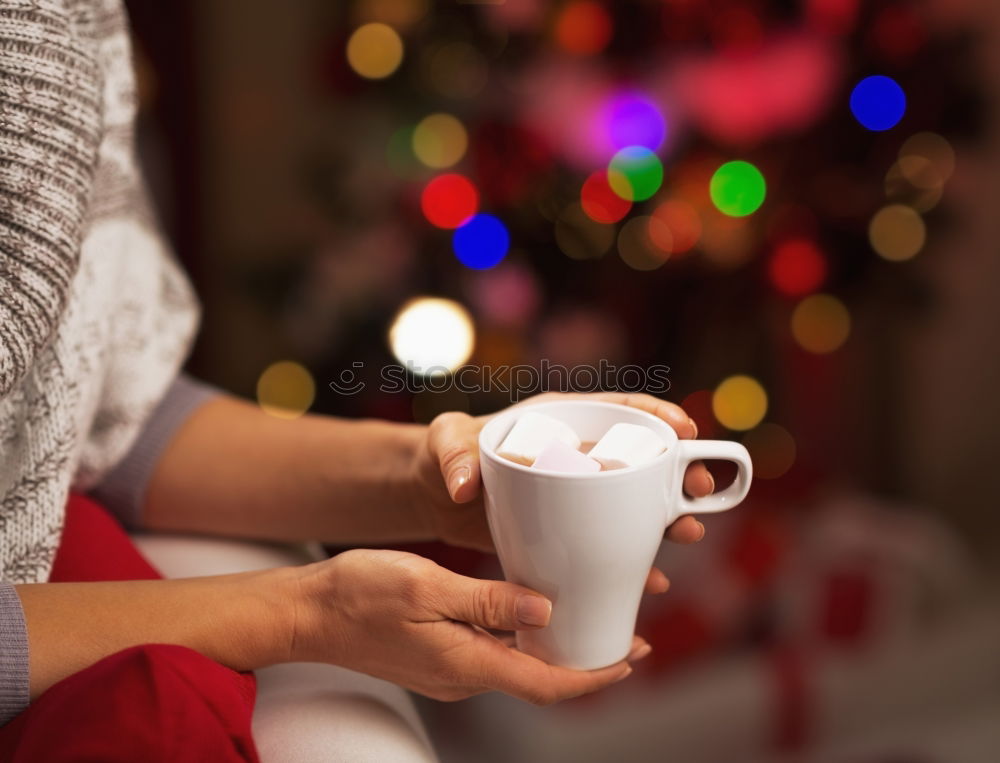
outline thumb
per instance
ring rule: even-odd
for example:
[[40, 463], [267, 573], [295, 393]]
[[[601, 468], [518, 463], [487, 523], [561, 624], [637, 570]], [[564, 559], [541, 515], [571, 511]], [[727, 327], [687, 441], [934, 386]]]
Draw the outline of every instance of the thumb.
[[552, 610], [551, 602], [540, 594], [522, 586], [501, 581], [481, 580], [460, 575], [440, 568], [450, 579], [438, 588], [443, 593], [439, 613], [448, 618], [490, 629], [505, 630], [525, 630], [543, 627], [548, 624]]
[[480, 426], [475, 419], [463, 413], [449, 412], [440, 415], [434, 419], [429, 430], [429, 444], [431, 452], [437, 460], [448, 491], [453, 501], [464, 504], [478, 495], [479, 485], [478, 433]]

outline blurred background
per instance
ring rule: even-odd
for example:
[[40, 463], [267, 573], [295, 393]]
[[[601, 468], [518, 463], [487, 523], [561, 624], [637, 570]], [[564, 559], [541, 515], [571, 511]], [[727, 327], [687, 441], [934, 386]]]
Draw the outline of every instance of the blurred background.
[[[665, 398], [685, 405], [704, 437], [736, 438], [752, 451], [757, 477], [748, 502], [733, 514], [707, 518], [707, 539], [693, 548], [663, 548], [661, 562], [674, 584], [668, 596], [644, 602], [638, 629], [655, 647], [630, 680], [598, 695], [539, 710], [501, 696], [421, 706], [444, 761], [829, 761], [833, 763], [995, 762], [1000, 754], [1000, 487], [993, 473], [1000, 416], [1000, 186], [1000, 12], [991, 0], [606, 0], [342, 0], [131, 0], [141, 95], [140, 149], [162, 220], [204, 303], [204, 325], [189, 371], [289, 418], [305, 411], [425, 422], [446, 409], [489, 414], [518, 397], [507, 392], [443, 391], [451, 371], [521, 365], [670, 367]], [[496, 560], [427, 543], [412, 548], [468, 575], [499, 576]], [[381, 368], [408, 364], [406, 391], [380, 391]], [[568, 375], [574, 387], [593, 388], [592, 375]], [[636, 374], [605, 385], [635, 391]], [[542, 373], [531, 393], [554, 382]]]

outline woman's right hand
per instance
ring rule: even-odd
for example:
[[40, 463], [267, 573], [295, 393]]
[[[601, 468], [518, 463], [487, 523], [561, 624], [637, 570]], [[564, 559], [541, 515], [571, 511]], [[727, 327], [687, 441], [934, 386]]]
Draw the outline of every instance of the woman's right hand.
[[[464, 577], [415, 554], [384, 550], [350, 550], [326, 561], [303, 567], [296, 577], [295, 620], [289, 660], [328, 662], [382, 678], [438, 700], [453, 701], [495, 689], [541, 706], [600, 689], [632, 673], [627, 660], [598, 670], [580, 671], [549, 665], [512, 648], [484, 630], [521, 630], [546, 626], [552, 608], [548, 600], [533, 591], [511, 583]], [[637, 636], [629, 660], [642, 658], [650, 648]]]

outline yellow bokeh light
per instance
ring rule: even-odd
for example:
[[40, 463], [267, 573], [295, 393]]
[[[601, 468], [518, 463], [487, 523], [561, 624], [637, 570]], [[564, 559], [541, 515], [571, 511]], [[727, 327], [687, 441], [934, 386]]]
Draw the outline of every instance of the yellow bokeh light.
[[468, 312], [457, 302], [441, 298], [420, 297], [406, 303], [396, 315], [389, 332], [389, 343], [394, 356], [413, 373], [429, 376], [439, 375], [457, 369], [467, 361], [473, 350], [475, 339], [473, 322]]
[[791, 319], [791, 329], [793, 337], [804, 349], [817, 354], [824, 354], [832, 352], [842, 346], [850, 334], [851, 322], [850, 315], [845, 305], [837, 298], [827, 294], [816, 294], [805, 298], [796, 306]]
[[397, 32], [390, 26], [380, 23], [369, 23], [361, 26], [354, 31], [348, 40], [346, 52], [348, 63], [357, 74], [368, 79], [381, 79], [393, 74], [401, 63], [403, 56], [403, 43]]
[[594, 221], [584, 211], [580, 203], [572, 203], [563, 209], [555, 223], [554, 235], [558, 247], [568, 258], [580, 260], [598, 259], [606, 253], [615, 241], [615, 226]]
[[391, 25], [397, 28], [408, 28], [420, 20], [426, 15], [428, 10], [429, 0], [362, 0], [354, 6], [354, 18], [360, 22], [367, 22], [376, 21]]
[[736, 375], [726, 379], [716, 388], [712, 396], [712, 411], [717, 420], [728, 429], [740, 431], [752, 429], [760, 423], [766, 414], [768, 406], [767, 394], [758, 381], [746, 375]]
[[881, 209], [873, 217], [869, 225], [869, 240], [872, 247], [881, 257], [893, 261], [902, 261], [912, 258], [922, 249], [926, 238], [926, 227], [920, 215], [913, 208], [900, 204], [891, 204]]
[[912, 179], [908, 173], [907, 178], [920, 188], [921, 176], [926, 180], [928, 176], [926, 168], [907, 160], [918, 158], [925, 160], [933, 169], [933, 180], [929, 181], [941, 185], [949, 179], [955, 168], [955, 153], [949, 142], [943, 137], [937, 134], [929, 132], [921, 132], [910, 137], [901, 147], [899, 153], [899, 158], [905, 172], [916, 174]]
[[794, 464], [796, 456], [796, 444], [794, 438], [785, 428], [773, 423], [764, 423], [747, 433], [743, 439], [743, 444], [750, 453], [755, 478], [775, 479], [785, 474]]
[[439, 113], [426, 116], [416, 127], [413, 134], [413, 152], [422, 163], [429, 167], [437, 169], [451, 167], [462, 159], [468, 146], [468, 138], [466, 130], [460, 121], [450, 114]]
[[631, 268], [641, 271], [653, 270], [663, 265], [669, 257], [672, 246], [672, 236], [668, 226], [661, 219], [648, 216], [637, 216], [627, 221], [619, 232], [617, 240], [618, 253], [624, 262]]
[[257, 383], [257, 401], [264, 412], [277, 418], [294, 419], [303, 415], [313, 403], [315, 396], [315, 383], [309, 371], [300, 364], [290, 361], [281, 361], [270, 365], [261, 375]]
[[912, 155], [902, 158], [891, 166], [886, 175], [884, 186], [885, 193], [888, 200], [911, 208], [920, 213], [928, 212], [940, 202], [943, 194], [944, 184], [936, 170], [929, 160], [923, 157]]

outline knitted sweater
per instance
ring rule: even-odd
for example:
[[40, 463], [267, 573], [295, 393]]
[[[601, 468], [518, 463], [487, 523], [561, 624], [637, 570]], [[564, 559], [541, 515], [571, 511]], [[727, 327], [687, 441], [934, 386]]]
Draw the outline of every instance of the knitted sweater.
[[170, 257], [156, 226], [134, 156], [133, 124], [136, 102], [125, 16], [119, 0], [1, 0], [0, 5], [0, 579], [11, 582], [46, 581], [60, 536], [68, 489], [89, 490], [122, 459], [177, 372], [194, 332], [198, 312], [189, 285]]

